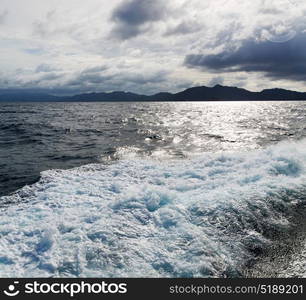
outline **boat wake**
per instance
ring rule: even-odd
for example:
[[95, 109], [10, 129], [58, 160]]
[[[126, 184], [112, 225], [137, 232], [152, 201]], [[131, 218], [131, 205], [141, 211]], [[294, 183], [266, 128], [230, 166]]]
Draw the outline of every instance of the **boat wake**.
[[236, 277], [240, 275], [247, 262], [264, 251], [280, 233], [288, 230], [294, 222], [294, 213], [306, 199], [306, 139], [298, 142], [284, 142], [268, 148], [246, 153], [204, 153], [198, 158], [161, 161], [135, 157], [120, 160], [110, 165], [95, 164], [69, 170], [51, 170], [42, 173], [40, 181], [31, 186], [26, 186], [15, 194], [0, 198], [0, 277], [213, 277]]

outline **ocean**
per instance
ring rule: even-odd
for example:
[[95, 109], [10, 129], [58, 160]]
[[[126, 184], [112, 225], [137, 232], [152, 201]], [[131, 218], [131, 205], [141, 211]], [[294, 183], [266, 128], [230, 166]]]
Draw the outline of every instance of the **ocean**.
[[[285, 102], [250, 102], [130, 103], [0, 103], [0, 277], [244, 277], [248, 275], [270, 276], [266, 266], [275, 268], [273, 275], [282, 277], [305, 276], [306, 254], [306, 242], [293, 242], [293, 237], [301, 238], [301, 228], [305, 227], [306, 176], [306, 102]], [[275, 252], [282, 256], [282, 270], [268, 263], [277, 258]]]

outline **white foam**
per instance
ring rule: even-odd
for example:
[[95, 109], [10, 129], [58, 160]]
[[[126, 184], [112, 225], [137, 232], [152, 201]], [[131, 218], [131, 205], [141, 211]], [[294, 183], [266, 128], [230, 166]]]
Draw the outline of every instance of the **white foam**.
[[145, 277], [236, 276], [240, 266], [253, 254], [249, 251], [263, 248], [269, 243], [266, 232], [284, 229], [290, 225], [285, 215], [304, 197], [290, 197], [291, 192], [300, 193], [305, 189], [306, 140], [295, 143], [282, 143], [264, 150], [242, 153], [204, 154], [200, 157], [174, 161], [160, 161], [132, 158], [108, 166], [94, 165], [64, 171], [54, 170], [43, 172], [41, 180], [32, 186], [24, 188], [15, 195], [0, 198], [1, 203], [10, 203], [0, 208], [0, 277], [69, 277], [73, 276], [94, 277]]

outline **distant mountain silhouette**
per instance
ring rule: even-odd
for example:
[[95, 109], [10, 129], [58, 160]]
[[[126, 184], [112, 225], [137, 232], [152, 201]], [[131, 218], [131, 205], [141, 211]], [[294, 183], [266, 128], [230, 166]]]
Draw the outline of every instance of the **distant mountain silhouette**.
[[25, 102], [34, 101], [34, 102], [41, 101], [56, 101], [60, 98], [59, 97], [33, 90], [27, 90], [11, 89], [1, 90], [0, 88], [0, 102], [2, 101], [10, 102], [10, 101], [14, 102], [27, 101]]
[[217, 85], [213, 87], [207, 87], [203, 86], [190, 88], [175, 94], [164, 92], [149, 96], [126, 92], [96, 93], [89, 93], [70, 96], [56, 96], [39, 92], [36, 93], [32, 90], [31, 92], [19, 90], [0, 90], [0, 101], [46, 101], [69, 102], [104, 102], [121, 101], [125, 102], [138, 101], [244, 101], [282, 100], [306, 100], [306, 93], [293, 91], [282, 89], [267, 89], [260, 92], [253, 92], [240, 88]]
[[113, 92], [111, 93], [94, 93], [82, 94], [69, 97], [65, 97], [66, 102], [67, 101], [78, 101], [76, 102], [83, 101], [89, 102], [94, 101], [92, 102], [101, 101], [139, 101], [143, 100], [143, 98], [148, 96], [140, 95], [128, 92]]

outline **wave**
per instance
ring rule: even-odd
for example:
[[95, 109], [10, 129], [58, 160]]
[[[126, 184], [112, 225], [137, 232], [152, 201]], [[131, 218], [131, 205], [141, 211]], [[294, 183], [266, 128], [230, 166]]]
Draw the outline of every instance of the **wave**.
[[306, 157], [306, 139], [298, 142], [287, 142], [251, 152], [231, 153], [205, 153], [198, 157], [190, 159], [161, 161], [150, 159], [131, 157], [109, 165], [95, 164], [69, 170], [51, 170], [42, 173], [40, 181], [31, 186], [26, 186], [15, 194], [0, 198], [0, 277], [208, 277], [239, 277], [247, 261], [260, 253], [271, 244], [275, 235], [291, 228], [293, 212], [305, 201]]

